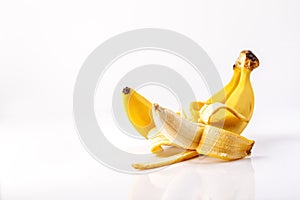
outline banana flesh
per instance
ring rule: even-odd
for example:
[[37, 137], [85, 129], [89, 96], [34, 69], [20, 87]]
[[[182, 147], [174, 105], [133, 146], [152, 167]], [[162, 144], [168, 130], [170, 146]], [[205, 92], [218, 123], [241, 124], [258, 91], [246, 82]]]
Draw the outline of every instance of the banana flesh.
[[152, 111], [152, 114], [156, 128], [171, 142], [177, 146], [181, 147], [181, 148], [194, 150], [198, 146], [204, 126], [199, 123], [195, 123], [181, 117], [172, 111], [165, 108], [160, 107], [158, 104], [154, 104]]

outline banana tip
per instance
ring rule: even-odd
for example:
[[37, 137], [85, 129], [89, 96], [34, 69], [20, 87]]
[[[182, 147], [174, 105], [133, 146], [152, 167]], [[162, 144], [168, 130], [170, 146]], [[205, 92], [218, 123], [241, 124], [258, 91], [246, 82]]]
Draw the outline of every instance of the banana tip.
[[240, 57], [237, 60], [236, 64], [240, 66], [241, 68], [244, 67], [249, 69], [252, 70], [258, 67], [259, 66], [259, 62], [258, 58], [254, 55], [252, 51], [248, 50], [244, 50], [240, 53]]
[[144, 168], [142, 164], [132, 164], [131, 166], [136, 169], [138, 170], [147, 169], [145, 168]]
[[155, 103], [153, 105], [155, 110], [158, 110], [159, 106], [159, 104]]
[[251, 155], [251, 151], [255, 143], [255, 141], [252, 141], [252, 143], [249, 148], [247, 152], [246, 151], [247, 155]]
[[130, 88], [129, 87], [124, 87], [126, 88], [123, 88], [122, 92], [124, 93], [122, 94], [126, 94], [125, 95], [130, 93]]

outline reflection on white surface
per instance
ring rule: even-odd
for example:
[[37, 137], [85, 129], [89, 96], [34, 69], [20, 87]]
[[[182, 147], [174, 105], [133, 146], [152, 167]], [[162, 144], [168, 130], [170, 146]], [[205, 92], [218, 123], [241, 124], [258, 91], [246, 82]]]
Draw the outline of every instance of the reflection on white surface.
[[[253, 149], [251, 157], [242, 160], [231, 162], [223, 162], [216, 159], [201, 157], [167, 167], [157, 172], [146, 175], [132, 175], [119, 173], [103, 166], [91, 157], [82, 146], [74, 130], [74, 124], [70, 121], [62, 121], [53, 119], [36, 121], [22, 119], [18, 121], [18, 127], [14, 120], [1, 121], [0, 130], [1, 136], [0, 145], [0, 164], [1, 200], [80, 200], [84, 199], [93, 200], [106, 199], [110, 200], [129, 199], [135, 200], [164, 199], [236, 199], [240, 200], [249, 199], [265, 200], [282, 199], [299, 199], [300, 195], [299, 187], [300, 183], [299, 175], [300, 163], [299, 155], [300, 149], [300, 132], [284, 132], [268, 134], [262, 133], [247, 135], [256, 142]], [[34, 128], [30, 125], [35, 123]]]
[[250, 200], [255, 199], [255, 186], [254, 171], [250, 158], [232, 162], [221, 162], [216, 159], [201, 156], [199, 157], [187, 162], [174, 165], [157, 172], [146, 175], [137, 176], [132, 186], [129, 196], [131, 200], [138, 200], [142, 199], [149, 200], [155, 199], [174, 200], [186, 199], [191, 200], [198, 199], [202, 200], [229, 199], [227, 200], [241, 199]]

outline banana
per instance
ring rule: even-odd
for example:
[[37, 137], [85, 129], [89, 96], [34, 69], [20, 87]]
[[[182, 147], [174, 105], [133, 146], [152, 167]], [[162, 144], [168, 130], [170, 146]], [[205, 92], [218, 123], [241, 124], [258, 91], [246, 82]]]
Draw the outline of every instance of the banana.
[[255, 142], [240, 135], [252, 117], [254, 105], [254, 95], [250, 80], [250, 75], [253, 69], [258, 68], [259, 62], [255, 55], [250, 51], [242, 51], [234, 66], [234, 72], [232, 78], [226, 86], [204, 102], [199, 101], [190, 103], [190, 111], [192, 115], [192, 119], [187, 119], [172, 111], [162, 107], [157, 104], [153, 104], [135, 91], [127, 87], [123, 89], [123, 99], [124, 105], [128, 118], [139, 133], [148, 139], [149, 132], [155, 132], [150, 139], [152, 143], [151, 148], [151, 152], [156, 153], [163, 150], [162, 146], [174, 146], [185, 149], [186, 151], [154, 162], [133, 164], [132, 166], [137, 169], [148, 169], [167, 165], [171, 164], [195, 157], [201, 154], [225, 160], [234, 160], [242, 158], [251, 154], [251, 150]]
[[[224, 106], [215, 106], [217, 109], [213, 109], [213, 105], [210, 105], [210, 110], [205, 107], [200, 111], [200, 121], [204, 123], [208, 124], [233, 132], [237, 134], [241, 134], [246, 127], [248, 123], [252, 116], [254, 108], [254, 94], [250, 80], [250, 75], [253, 70], [259, 66], [259, 61], [255, 55], [249, 50], [246, 50], [241, 52], [239, 57], [236, 62], [235, 66], [237, 66], [241, 71], [240, 79], [238, 84], [226, 102], [225, 100]], [[209, 123], [207, 120], [207, 114], [209, 111], [211, 113], [209, 117]], [[239, 116], [235, 115], [239, 112]]]
[[239, 66], [235, 64], [233, 66], [233, 74], [231, 79], [224, 88], [221, 89], [211, 97], [207, 100], [206, 99], [205, 104], [211, 104], [216, 102], [225, 103], [226, 100], [230, 97], [232, 93], [235, 89], [239, 82], [240, 78], [241, 70]]
[[180, 147], [187, 150], [187, 151], [165, 158], [157, 160], [159, 161], [144, 163], [138, 163], [131, 165], [137, 169], [147, 169], [164, 166], [166, 165], [175, 163], [192, 158], [200, 154], [225, 160], [234, 160], [243, 158], [251, 154], [251, 150], [255, 142], [253, 141], [229, 131], [208, 125], [193, 122], [179, 116], [174, 112], [165, 108], [161, 107], [157, 104], [154, 104], [152, 109], [154, 121], [157, 128], [160, 129], [159, 136], [163, 138], [162, 140], [157, 140], [160, 145], [164, 145], [163, 140], [169, 145], [171, 143], [175, 146]]
[[143, 136], [147, 139], [148, 139], [148, 135], [149, 131], [155, 127], [154, 121], [151, 113], [152, 103], [133, 89], [131, 88], [125, 87], [122, 92], [123, 103], [125, 111], [129, 120], [136, 130]]
[[[124, 108], [126, 113], [129, 120], [133, 126], [142, 136], [151, 141], [151, 145], [150, 150], [153, 153], [157, 153], [163, 150], [162, 146], [178, 146], [170, 141], [166, 136], [157, 131], [154, 122], [151, 109], [152, 109], [152, 103], [132, 88], [126, 87], [122, 91], [122, 95]], [[148, 139], [149, 132], [153, 132], [152, 136]], [[178, 117], [181, 113], [177, 113]]]

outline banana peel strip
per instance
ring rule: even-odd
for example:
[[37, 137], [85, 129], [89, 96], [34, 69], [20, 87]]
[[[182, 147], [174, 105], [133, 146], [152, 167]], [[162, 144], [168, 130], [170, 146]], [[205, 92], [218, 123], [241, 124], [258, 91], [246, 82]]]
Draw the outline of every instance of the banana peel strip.
[[169, 165], [180, 162], [190, 159], [199, 155], [196, 151], [188, 150], [185, 151], [165, 158], [161, 158], [157, 161], [151, 162], [141, 163], [133, 164], [132, 166], [137, 169], [142, 170], [155, 168]]

